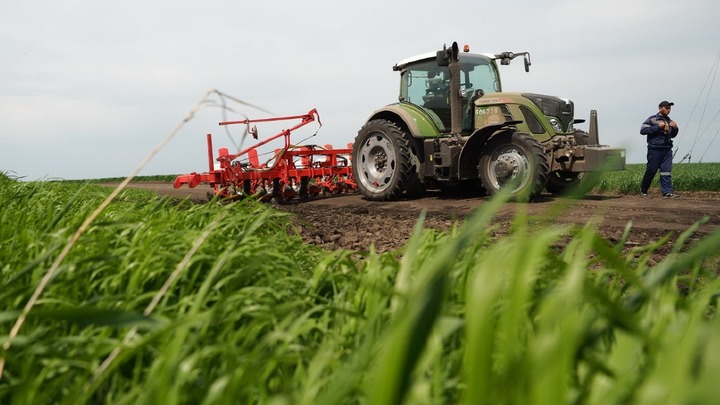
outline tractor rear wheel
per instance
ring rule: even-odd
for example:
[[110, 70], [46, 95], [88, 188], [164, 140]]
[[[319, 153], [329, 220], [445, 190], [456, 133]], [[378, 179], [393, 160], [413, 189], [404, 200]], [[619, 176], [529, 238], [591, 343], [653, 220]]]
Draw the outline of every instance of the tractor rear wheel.
[[418, 159], [413, 150], [410, 135], [389, 120], [377, 119], [370, 121], [363, 126], [355, 139], [353, 147], [352, 170], [358, 188], [367, 199], [377, 201], [384, 201], [401, 197], [403, 193], [407, 196], [416, 196], [422, 192], [423, 188], [418, 175], [419, 167]]
[[516, 132], [509, 134], [500, 134], [493, 137], [483, 149], [478, 166], [478, 174], [484, 186], [488, 193], [494, 194], [502, 188], [508, 186], [513, 199], [520, 201], [526, 201], [534, 198], [541, 193], [545, 186], [547, 179], [549, 168], [544, 152], [544, 148], [537, 139], [525, 133]]

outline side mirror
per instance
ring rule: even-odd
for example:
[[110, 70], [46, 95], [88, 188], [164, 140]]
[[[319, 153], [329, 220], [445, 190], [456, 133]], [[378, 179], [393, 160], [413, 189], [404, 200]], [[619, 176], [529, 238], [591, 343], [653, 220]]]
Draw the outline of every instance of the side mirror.
[[531, 64], [530, 57], [529, 53], [525, 53], [524, 56], [524, 61], [525, 71], [528, 72]]
[[524, 61], [525, 71], [529, 73], [529, 68], [531, 64], [529, 52], [521, 52], [517, 53], [511, 52], [502, 52], [502, 53], [494, 55], [494, 59], [497, 60], [499, 59], [501, 65], [509, 65], [513, 59], [521, 55], [524, 57]]
[[449, 66], [450, 62], [458, 60], [459, 51], [459, 47], [456, 42], [454, 42], [449, 50], [445, 45], [441, 51], [437, 51], [436, 55], [436, 59], [438, 66]]
[[437, 65], [442, 67], [450, 65], [449, 64], [449, 59], [446, 50], [440, 50], [442, 51], [437, 51], [436, 57], [437, 63]]

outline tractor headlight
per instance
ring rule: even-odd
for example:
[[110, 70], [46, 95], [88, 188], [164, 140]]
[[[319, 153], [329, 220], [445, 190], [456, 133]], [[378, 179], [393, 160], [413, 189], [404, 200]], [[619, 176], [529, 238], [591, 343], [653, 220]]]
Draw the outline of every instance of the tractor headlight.
[[552, 117], [548, 119], [550, 124], [556, 132], [563, 132], [561, 121], [556, 118]]

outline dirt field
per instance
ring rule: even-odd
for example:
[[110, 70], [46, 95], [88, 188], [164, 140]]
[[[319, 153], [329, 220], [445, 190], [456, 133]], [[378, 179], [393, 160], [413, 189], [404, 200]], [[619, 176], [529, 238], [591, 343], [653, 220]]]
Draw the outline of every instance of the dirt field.
[[[296, 214], [295, 221], [302, 236], [309, 243], [330, 249], [343, 248], [355, 250], [367, 250], [371, 243], [381, 252], [397, 249], [406, 243], [422, 210], [427, 210], [425, 227], [446, 230], [486, 202], [488, 198], [458, 195], [444, 195], [432, 192], [422, 199], [387, 202], [373, 202], [364, 200], [360, 194], [347, 194], [282, 204], [271, 203], [276, 208]], [[627, 224], [632, 221], [632, 229], [626, 248], [645, 245], [658, 240], [671, 232], [672, 238], [654, 259], [660, 260], [671, 247], [676, 237], [706, 215], [709, 219], [688, 242], [690, 243], [720, 227], [720, 193], [680, 193], [677, 199], [663, 199], [657, 190], [646, 199], [640, 196], [600, 195], [589, 195], [579, 201], [547, 195], [530, 204], [507, 203], [496, 218], [500, 228], [512, 218], [518, 208], [528, 209], [533, 222], [540, 226], [548, 222], [574, 223], [583, 224], [589, 221], [598, 222], [600, 233], [611, 242], [619, 240]], [[196, 202], [207, 202], [208, 186], [174, 189], [167, 183], [132, 183], [130, 187], [149, 189], [161, 194], [179, 198], [189, 197]]]

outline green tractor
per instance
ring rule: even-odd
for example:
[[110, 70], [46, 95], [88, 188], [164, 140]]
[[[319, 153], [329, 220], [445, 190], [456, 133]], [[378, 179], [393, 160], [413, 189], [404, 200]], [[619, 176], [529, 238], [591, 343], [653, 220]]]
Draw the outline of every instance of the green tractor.
[[352, 164], [353, 176], [358, 187], [367, 200], [381, 201], [421, 196], [427, 189], [455, 190], [462, 189], [492, 194], [506, 188], [516, 201], [532, 200], [545, 190], [552, 194], [585, 193], [591, 189], [602, 171], [625, 170], [625, 150], [598, 144], [597, 111], [591, 111], [588, 132], [577, 129], [573, 125], [586, 121], [574, 118], [574, 106], [571, 100], [540, 94], [502, 92], [497, 62], [507, 66], [515, 57], [524, 56], [525, 71], [529, 71], [530, 59], [528, 52], [515, 53], [505, 52], [497, 55], [469, 53], [467, 46], [460, 52], [456, 42], [450, 48], [406, 59], [392, 67], [401, 74], [399, 101], [374, 112], [358, 133], [353, 145]]

